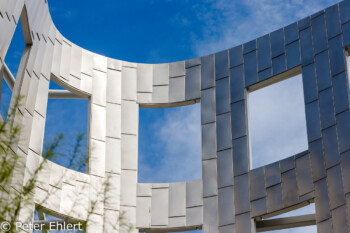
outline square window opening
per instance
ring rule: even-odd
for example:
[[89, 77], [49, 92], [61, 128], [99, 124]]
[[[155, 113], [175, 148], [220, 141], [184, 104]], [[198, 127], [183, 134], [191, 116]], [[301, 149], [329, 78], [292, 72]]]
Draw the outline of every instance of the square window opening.
[[139, 156], [138, 165], [138, 182], [143, 183], [158, 183], [179, 182], [198, 179], [201, 179], [201, 139], [200, 104], [187, 105], [189, 106], [151, 109], [140, 108], [139, 115], [139, 145], [138, 152]]
[[249, 122], [252, 168], [257, 168], [275, 162], [302, 152], [308, 149], [308, 145], [306, 125], [305, 109], [302, 76], [298, 75], [253, 92], [249, 93]]
[[[53, 156], [49, 156], [48, 159], [64, 167], [85, 173], [87, 172], [87, 167], [88, 151], [87, 146], [88, 124], [88, 113], [89, 99], [49, 99], [48, 100], [46, 117], [44, 139], [44, 156], [48, 156], [52, 152]], [[65, 89], [51, 80], [49, 86], [50, 90], [55, 89], [63, 90]]]

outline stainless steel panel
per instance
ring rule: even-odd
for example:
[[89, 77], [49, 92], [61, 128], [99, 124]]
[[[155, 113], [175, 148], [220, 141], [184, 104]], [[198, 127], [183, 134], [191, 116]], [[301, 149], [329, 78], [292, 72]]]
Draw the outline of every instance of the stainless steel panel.
[[269, 213], [270, 213], [283, 209], [282, 190], [282, 186], [281, 184], [277, 184], [277, 185], [267, 188], [267, 209]]
[[199, 66], [193, 66], [195, 67], [187, 68], [186, 71], [185, 92], [185, 98], [186, 100], [190, 100], [199, 99], [201, 95], [201, 91], [200, 93], [201, 87], [201, 67]]
[[325, 166], [323, 154], [323, 147], [321, 139], [319, 139], [309, 144], [310, 158], [311, 163], [313, 180], [314, 182], [321, 179], [325, 178], [326, 176]]
[[236, 215], [238, 215], [250, 211], [249, 188], [249, 174], [246, 174], [235, 177], [234, 181], [235, 185], [234, 184], [235, 189], [234, 190], [235, 210]]
[[229, 67], [228, 54], [228, 50], [225, 50], [215, 54], [215, 79], [217, 80], [229, 76]]
[[218, 151], [227, 149], [232, 147], [232, 141], [231, 128], [230, 113], [227, 113], [217, 116], [217, 149]]
[[315, 101], [313, 102], [305, 105], [306, 120], [307, 126], [308, 141], [310, 142], [315, 140], [321, 137], [321, 129], [319, 111], [319, 105], [318, 101]]
[[327, 31], [328, 39], [329, 39], [341, 33], [341, 28], [339, 15], [338, 4], [336, 4], [326, 9], [325, 12], [326, 19]]
[[251, 170], [249, 174], [250, 180], [250, 199], [251, 201], [259, 199], [266, 196], [265, 177], [264, 167], [259, 167], [261, 168], [258, 168]]
[[244, 75], [245, 81], [245, 86], [247, 87], [258, 82], [257, 67], [257, 52], [255, 51], [252, 52], [244, 55], [244, 71], [245, 77]]
[[218, 230], [218, 197], [216, 196], [212, 196], [214, 197], [208, 197], [203, 199], [203, 227], [202, 232], [204, 233], [208, 233], [217, 232]]
[[185, 65], [184, 61], [181, 61], [179, 62], [170, 63], [169, 66], [169, 76], [170, 78], [174, 77], [178, 77], [186, 75], [185, 74]]
[[[195, 58], [188, 60], [185, 61], [185, 68], [187, 69], [192, 67], [197, 66], [201, 64], [201, 58], [199, 57], [200, 58]], [[186, 74], [187, 76], [187, 73]]]
[[299, 39], [298, 28], [298, 24], [296, 23], [294, 23], [289, 25], [284, 28], [285, 38], [285, 44], [287, 45]]
[[215, 123], [211, 123], [211, 124], [202, 125], [202, 160], [216, 158], [216, 125]]
[[297, 180], [298, 192], [299, 196], [305, 195], [306, 194], [314, 190], [312, 177], [311, 166], [309, 155], [306, 155], [297, 159], [296, 160], [296, 172]]
[[143, 92], [148, 93], [152, 92], [153, 88], [153, 65], [149, 64], [138, 64], [137, 69], [137, 92]]
[[235, 224], [236, 233], [254, 233], [256, 232], [255, 228], [255, 224], [253, 219], [250, 218], [250, 213], [246, 213], [244, 214], [236, 215], [236, 226]]
[[338, 150], [337, 134], [335, 125], [331, 127], [324, 130], [323, 131], [323, 136], [324, 154], [326, 169], [327, 169], [339, 163], [340, 161], [340, 156]]
[[184, 182], [180, 183], [173, 183], [169, 184], [169, 217], [184, 216], [186, 215], [186, 184], [187, 183]]
[[[311, 29], [309, 28], [302, 31], [300, 31], [301, 55], [302, 65], [305, 66], [311, 63], [313, 63], [314, 59], [313, 43], [312, 40]], [[299, 27], [300, 29], [300, 25], [299, 23]]]
[[169, 102], [178, 102], [185, 101], [185, 78], [183, 75], [182, 77], [172, 78], [169, 81]]
[[148, 228], [151, 226], [151, 197], [137, 197], [137, 202], [136, 217], [137, 227], [141, 227]]
[[266, 187], [268, 187], [281, 183], [281, 174], [280, 169], [279, 162], [276, 162], [269, 165], [265, 166], [265, 177]]
[[189, 226], [199, 226], [203, 224], [203, 207], [192, 207], [190, 208], [186, 208], [186, 225]]
[[230, 83], [231, 91], [230, 89], [231, 95], [231, 103], [233, 103], [244, 99], [245, 97], [244, 78], [243, 69], [243, 65], [240, 65], [236, 67], [231, 69], [230, 70]]
[[140, 197], [151, 197], [152, 195], [152, 184], [144, 183], [138, 183], [137, 186], [137, 196]]
[[218, 161], [217, 159], [218, 167], [218, 187], [220, 188], [233, 185], [233, 162], [232, 149], [227, 150], [218, 152]]
[[232, 137], [233, 139], [241, 137], [247, 135], [247, 116], [245, 100], [232, 104], [231, 105], [231, 115], [232, 133]]
[[248, 137], [246, 136], [234, 140], [232, 141], [233, 145], [233, 150], [234, 172], [234, 176], [242, 175], [243, 174], [248, 172], [250, 168], [250, 159], [248, 143]]
[[214, 55], [207, 55], [209, 56], [202, 57], [201, 73], [202, 77], [201, 84], [201, 88], [202, 90], [205, 89], [212, 87], [214, 87]]
[[344, 204], [345, 204], [345, 198], [343, 186], [343, 182], [340, 164], [327, 170], [327, 177], [328, 191], [330, 202], [330, 209], [334, 209]]
[[215, 120], [215, 105], [216, 107], [215, 100], [215, 90], [214, 88], [210, 88], [210, 89], [203, 90], [201, 96], [202, 94], [201, 101], [201, 123], [202, 125], [205, 124], [216, 121]]
[[348, 110], [338, 115], [337, 115], [336, 119], [337, 123], [337, 128], [339, 147], [339, 152], [341, 153], [349, 149], [350, 149], [350, 142], [349, 138], [350, 132], [350, 111]]
[[344, 181], [343, 183], [344, 189], [344, 193], [350, 193], [350, 182], [347, 182], [348, 177], [350, 177], [350, 151], [346, 151], [348, 152], [344, 152], [341, 156], [341, 162], [342, 176]]
[[316, 219], [317, 223], [321, 222], [331, 217], [330, 212], [330, 207], [327, 188], [327, 182], [325, 178], [314, 183], [315, 187], [315, 201], [316, 215]]
[[228, 77], [220, 80], [216, 81], [216, 92], [215, 90], [216, 96], [216, 112], [217, 116], [219, 114], [225, 113], [230, 111], [230, 78]]
[[347, 79], [346, 74], [347, 73], [343, 72], [338, 75], [334, 77], [333, 78], [333, 87], [334, 103], [335, 113], [337, 114], [348, 109], [349, 107], [349, 97], [348, 95], [349, 91], [347, 83], [348, 83]]
[[286, 46], [286, 51], [287, 65], [287, 69], [290, 69], [295, 67], [301, 64], [300, 49], [300, 45], [299, 40], [298, 40]]
[[339, 5], [340, 10], [341, 22], [343, 24], [349, 21], [350, 21], [350, 3], [347, 1], [342, 1]]
[[243, 64], [243, 46], [241, 45], [230, 49], [229, 52], [230, 64], [230, 68], [238, 66]]
[[312, 19], [312, 29], [313, 39], [315, 54], [317, 54], [322, 51], [326, 49], [327, 49], [328, 45], [327, 44], [327, 38], [326, 31], [325, 18], [324, 14]]
[[330, 68], [329, 63], [329, 59], [328, 50], [316, 55], [315, 60], [316, 67], [317, 79], [318, 88], [319, 92], [325, 89], [326, 89], [332, 85], [331, 80]]
[[168, 225], [168, 216], [169, 196], [169, 192], [168, 188], [162, 188], [160, 189], [152, 189], [151, 213], [152, 217], [151, 218], [151, 225], [154, 226], [164, 226]]
[[272, 58], [276, 57], [283, 54], [285, 51], [284, 43], [285, 45], [284, 36], [284, 28], [283, 28], [270, 33], [271, 49]]
[[270, 35], [268, 34], [264, 36], [257, 39], [258, 55], [258, 71], [261, 71], [271, 67], [271, 56], [270, 39]]
[[266, 197], [259, 199], [251, 202], [251, 217], [257, 217], [267, 213], [267, 208]]
[[251, 52], [255, 50], [256, 50], [256, 40], [251, 40], [253, 41], [250, 41], [244, 44], [243, 46], [244, 50], [244, 54], [250, 53]]
[[169, 64], [155, 64], [153, 67], [153, 85], [168, 85], [169, 83]]
[[232, 224], [235, 222], [234, 203], [234, 188], [233, 186], [229, 186], [224, 188], [219, 189], [218, 197], [219, 205], [219, 226], [223, 226], [227, 225]]
[[285, 54], [281, 54], [283, 55], [273, 58], [272, 62], [273, 70], [273, 75], [277, 75], [285, 71], [286, 71], [286, 58]]
[[298, 203], [298, 189], [297, 185], [296, 176], [295, 170], [290, 170], [282, 174], [282, 190], [283, 196], [282, 194], [283, 199], [284, 207], [288, 207], [294, 205]]
[[346, 70], [345, 67], [345, 53], [344, 55], [345, 50], [343, 48], [342, 40], [340, 35], [329, 40], [329, 52], [331, 68], [331, 72], [332, 76], [334, 76]]
[[332, 223], [331, 219], [328, 219], [328, 220], [318, 223], [317, 224], [317, 232], [320, 233], [332, 233], [333, 231], [332, 227]]
[[212, 159], [210, 160], [202, 161], [203, 184], [203, 197], [209, 197], [215, 195], [217, 195], [217, 190], [218, 186], [217, 181], [217, 163], [216, 159]]
[[349, 231], [348, 225], [347, 222], [347, 218], [346, 207], [345, 205], [332, 210], [332, 218], [333, 232], [336, 233], [348, 233]]
[[186, 182], [186, 207], [191, 207], [202, 206], [203, 202], [202, 204], [202, 180], [192, 180], [194, 181], [190, 181]]
[[306, 104], [318, 99], [318, 94], [317, 83], [316, 78], [315, 67], [314, 63], [311, 64], [302, 68], [302, 75], [304, 94], [304, 99]]

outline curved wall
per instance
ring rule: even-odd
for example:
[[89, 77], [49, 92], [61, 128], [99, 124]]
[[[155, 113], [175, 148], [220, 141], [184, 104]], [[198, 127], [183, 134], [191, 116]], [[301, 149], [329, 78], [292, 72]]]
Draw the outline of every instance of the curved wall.
[[[8, 192], [19, 191], [41, 161], [46, 111], [50, 78], [77, 95], [90, 99], [89, 126], [89, 145], [91, 149], [88, 175], [69, 170], [51, 162], [46, 162], [38, 177], [35, 193], [35, 203], [29, 203], [21, 211], [20, 220], [31, 219], [37, 204], [58, 216], [83, 221], [89, 220], [87, 232], [118, 232], [118, 217], [121, 211], [126, 212], [126, 217], [134, 226], [145, 231], [175, 231], [203, 228], [204, 233], [222, 232], [250, 233], [256, 231], [255, 220], [278, 214], [314, 201], [316, 205], [316, 220], [319, 232], [348, 232], [349, 181], [347, 177], [350, 173], [350, 133], [349, 84], [346, 61], [346, 47], [350, 45], [350, 1], [344, 1], [286, 27], [234, 48], [203, 57], [166, 64], [139, 64], [108, 58], [85, 50], [65, 39], [53, 25], [46, 0], [0, 0], [0, 30], [7, 33], [0, 33], [0, 56], [2, 65], [20, 15], [27, 45], [23, 54], [13, 93], [24, 97], [22, 106], [18, 108], [14, 120], [24, 125], [20, 142], [14, 149], [26, 165], [26, 169], [19, 169], [10, 187], [4, 187]], [[202, 180], [167, 184], [137, 184], [138, 107], [168, 107], [194, 103], [201, 101], [202, 147]], [[276, 163], [252, 170], [250, 166], [249, 135], [247, 111], [247, 93], [301, 72], [303, 76], [309, 150]], [[102, 188], [105, 181], [111, 184], [107, 191]]]

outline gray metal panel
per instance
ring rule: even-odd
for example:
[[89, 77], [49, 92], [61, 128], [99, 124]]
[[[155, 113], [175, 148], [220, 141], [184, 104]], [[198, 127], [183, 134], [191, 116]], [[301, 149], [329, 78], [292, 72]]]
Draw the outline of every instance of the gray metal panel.
[[296, 169], [297, 183], [299, 196], [302, 196], [314, 190], [312, 177], [311, 166], [309, 155], [306, 155], [297, 159], [296, 160]]
[[339, 5], [340, 9], [341, 23], [343, 24], [349, 21], [350, 21], [350, 13], [349, 15], [350, 9], [350, 3], [347, 1], [342, 1]]
[[336, 233], [348, 233], [349, 231], [347, 222], [347, 218], [346, 205], [342, 206], [333, 210], [332, 211], [332, 218], [333, 232]]
[[251, 202], [251, 217], [256, 217], [267, 213], [267, 208], [266, 197], [259, 199]]
[[137, 197], [137, 206], [136, 217], [137, 227], [141, 227], [148, 228], [151, 226], [151, 197]]
[[267, 79], [271, 77], [272, 75], [272, 68], [269, 68], [260, 72], [259, 73], [259, 81], [262, 81]]
[[329, 40], [329, 51], [331, 68], [331, 72], [332, 76], [334, 76], [346, 70], [345, 67], [345, 57], [344, 50], [345, 52], [344, 48], [343, 50], [342, 39], [340, 35], [335, 37], [334, 38]]
[[308, 17], [306, 17], [303, 19], [298, 21], [299, 32], [300, 31], [301, 31], [311, 26], [311, 20], [309, 15]]
[[218, 151], [230, 148], [232, 147], [232, 141], [231, 128], [230, 113], [227, 113], [217, 116], [217, 149]]
[[326, 31], [325, 18], [324, 14], [312, 19], [312, 29], [313, 39], [315, 54], [317, 54], [322, 51], [326, 49], [327, 49], [328, 45], [327, 44], [327, 38]]
[[260, 167], [250, 171], [249, 175], [250, 179], [250, 200], [252, 201], [266, 196], [265, 177], [264, 171], [264, 167]]
[[318, 90], [321, 91], [331, 86], [332, 83], [331, 82], [330, 70], [329, 61], [328, 50], [316, 55], [315, 59], [316, 63], [317, 82], [318, 86]]
[[168, 103], [169, 95], [169, 86], [153, 86], [153, 93], [152, 97], [153, 103]]
[[287, 69], [290, 69], [295, 67], [301, 64], [300, 51], [300, 47], [299, 40], [298, 40], [286, 46], [286, 51], [287, 65]]
[[328, 39], [329, 39], [341, 33], [340, 19], [339, 16], [338, 4], [337, 4], [330, 7], [325, 10], [326, 20], [327, 29]]
[[349, 93], [347, 77], [345, 72], [343, 72], [338, 75], [334, 77], [333, 78], [333, 89], [334, 101], [335, 113], [337, 114], [348, 109], [349, 107], [349, 97], [348, 93]]
[[185, 216], [186, 214], [186, 185], [185, 181], [180, 183], [173, 183], [169, 184], [169, 217], [181, 216]]
[[246, 107], [245, 100], [243, 100], [236, 103], [232, 104], [231, 105], [231, 115], [232, 137], [233, 139], [241, 137], [247, 135], [247, 124], [246, 119], [247, 121], [246, 111]]
[[201, 124], [206, 124], [211, 122], [215, 122], [215, 117], [216, 113], [215, 106], [215, 88], [211, 88], [209, 89], [203, 90], [201, 94]]
[[313, 179], [314, 182], [321, 179], [326, 177], [325, 165], [323, 155], [323, 147], [321, 139], [319, 139], [309, 144], [310, 157], [312, 169], [312, 173]]
[[282, 184], [283, 202], [285, 207], [291, 206], [297, 204], [298, 202], [298, 190], [296, 178], [296, 174], [295, 170], [290, 170], [282, 174]]
[[233, 224], [230, 225], [222, 226], [219, 227], [219, 232], [222, 233], [235, 233], [235, 225]]
[[217, 158], [218, 168], [218, 187], [220, 188], [232, 185], [234, 184], [233, 181], [233, 164], [232, 149], [228, 149], [230, 150], [221, 151], [217, 153], [218, 159]]
[[217, 196], [213, 196], [213, 197], [204, 198], [203, 201], [203, 227], [202, 232], [204, 233], [208, 233], [217, 232], [218, 228], [218, 198]]
[[228, 77], [220, 80], [216, 81], [216, 112], [217, 116], [219, 114], [225, 113], [230, 111], [230, 78]]
[[185, 78], [184, 76], [182, 77], [170, 78], [169, 83], [169, 102], [178, 102], [185, 101]]
[[[201, 58], [199, 57], [197, 58], [190, 59], [185, 61], [185, 68], [187, 69], [192, 67], [197, 66], [201, 64]], [[187, 76], [187, 73], [186, 74]]]
[[296, 23], [294, 23], [289, 25], [284, 28], [285, 38], [285, 44], [287, 45], [299, 39], [298, 28], [298, 24]]
[[203, 197], [208, 197], [212, 196], [217, 195], [217, 187], [218, 189], [217, 180], [217, 163], [216, 159], [212, 159], [210, 160], [202, 161], [203, 184]]
[[229, 76], [228, 51], [229, 50], [225, 50], [215, 54], [215, 79], [217, 80]]
[[302, 68], [302, 75], [304, 94], [304, 99], [306, 104], [318, 99], [317, 81], [316, 80], [315, 66], [314, 63], [311, 64]]
[[342, 26], [343, 36], [343, 46], [346, 47], [344, 46], [349, 46], [350, 44], [350, 23], [347, 23]]
[[219, 226], [229, 225], [234, 223], [235, 216], [234, 209], [234, 188], [233, 186], [229, 186], [224, 188], [219, 189], [218, 201], [219, 205]]
[[319, 109], [319, 105], [318, 101], [315, 101], [311, 103], [305, 105], [305, 110], [307, 127], [308, 141], [310, 142], [317, 139], [321, 137], [321, 129], [320, 122]]
[[214, 55], [207, 55], [209, 56], [202, 57], [201, 73], [202, 77], [201, 84], [201, 88], [202, 90], [205, 89], [212, 87], [214, 87]]
[[321, 222], [317, 224], [317, 232], [320, 233], [331, 233], [333, 232], [332, 228], [332, 224], [331, 219], [328, 219], [328, 220]]
[[330, 214], [330, 208], [328, 195], [327, 188], [327, 182], [325, 178], [314, 183], [315, 187], [315, 198], [316, 216], [316, 220], [317, 222], [321, 222], [331, 217]]
[[168, 85], [169, 83], [169, 64], [155, 64], [153, 67], [153, 85]]
[[230, 68], [238, 66], [243, 64], [243, 46], [241, 45], [230, 49], [229, 51], [230, 63]]
[[338, 115], [337, 115], [336, 119], [337, 123], [338, 141], [339, 145], [339, 152], [341, 153], [345, 151], [350, 149], [350, 140], [348, 140], [348, 138], [350, 134], [350, 110], [348, 110]]
[[344, 181], [345, 181], [343, 185], [344, 185], [344, 193], [349, 193], [350, 191], [350, 182], [346, 182], [346, 181], [350, 175], [350, 151], [346, 151], [348, 152], [344, 152], [341, 156], [341, 160], [342, 176]]
[[253, 41], [250, 41], [246, 43], [243, 45], [244, 49], [244, 54], [250, 53], [251, 52], [255, 50], [256, 50], [256, 40], [251, 40]]
[[202, 125], [202, 160], [216, 158], [216, 149], [217, 151], [216, 142], [216, 125], [215, 123], [211, 123], [211, 124]]
[[339, 163], [340, 161], [340, 157], [338, 149], [337, 135], [336, 128], [337, 127], [333, 126], [324, 130], [323, 131], [323, 136], [324, 154], [326, 169], [327, 169]]
[[271, 67], [271, 59], [270, 42], [270, 38], [269, 34], [266, 35], [257, 39], [258, 53], [258, 71], [261, 71]]
[[273, 75], [276, 75], [281, 73], [285, 71], [286, 69], [286, 58], [285, 54], [281, 54], [283, 55], [276, 57], [272, 59], [273, 73]]
[[250, 168], [250, 164], [248, 143], [248, 137], [246, 136], [234, 140], [232, 141], [233, 145], [233, 150], [234, 172], [234, 176], [242, 175], [243, 174], [248, 172]]
[[249, 190], [249, 174], [246, 174], [235, 177], [234, 181], [235, 185], [234, 193], [235, 207], [236, 215], [251, 211], [250, 210]]
[[284, 43], [285, 43], [284, 38], [284, 28], [277, 30], [273, 32], [270, 35], [272, 59], [273, 58], [283, 54], [285, 52]]
[[294, 156], [281, 160], [280, 163], [279, 161], [280, 165], [281, 173], [283, 173], [287, 171], [295, 168], [295, 163]]
[[236, 215], [236, 226], [235, 224], [236, 229], [236, 233], [255, 233], [255, 225], [254, 220], [250, 218], [250, 213], [246, 213], [244, 214]]
[[152, 87], [153, 85], [153, 65], [149, 64], [138, 64], [137, 69], [137, 92], [142, 92], [151, 93], [153, 89]]
[[152, 184], [146, 183], [138, 183], [137, 186], [137, 196], [140, 197], [151, 197], [152, 195]]
[[178, 62], [170, 63], [169, 66], [169, 76], [170, 78], [174, 77], [178, 77], [186, 75], [185, 74], [185, 65], [184, 61], [180, 61]]
[[153, 189], [152, 192], [151, 212], [152, 216], [151, 221], [152, 226], [164, 226], [168, 225], [168, 210], [169, 192], [168, 188], [164, 188], [160, 189]]
[[267, 209], [269, 213], [270, 213], [283, 209], [282, 190], [282, 186], [283, 185], [280, 184], [267, 188]]
[[343, 183], [340, 164], [327, 170], [327, 176], [328, 190], [330, 202], [330, 205], [331, 209], [334, 209], [344, 204], [345, 204], [345, 198], [344, 194]]
[[203, 202], [202, 204], [202, 180], [192, 180], [194, 181], [190, 181], [186, 182], [186, 207], [189, 207], [202, 206]]
[[250, 53], [244, 55], [244, 71], [245, 77], [244, 75], [245, 81], [245, 86], [247, 87], [258, 82], [257, 67], [257, 55], [256, 51], [254, 51]]
[[243, 65], [240, 65], [236, 67], [231, 69], [230, 70], [230, 75], [231, 99], [231, 103], [238, 102], [236, 101], [243, 100], [245, 97], [244, 78], [243, 69]]
[[201, 67], [199, 66], [193, 66], [195, 67], [187, 68], [186, 71], [185, 92], [185, 98], [186, 100], [190, 100], [199, 99], [201, 95], [201, 91], [200, 93], [201, 87]]
[[300, 31], [300, 35], [301, 51], [301, 55], [302, 65], [304, 66], [314, 62], [314, 58], [313, 44], [312, 40], [311, 29], [309, 28], [302, 31]]
[[276, 162], [269, 165], [265, 166], [265, 177], [266, 187], [269, 187], [277, 184], [281, 182], [281, 174], [280, 169], [279, 162]]
[[201, 207], [194, 207], [190, 208], [186, 208], [186, 225], [189, 226], [199, 226], [203, 224], [203, 208]]

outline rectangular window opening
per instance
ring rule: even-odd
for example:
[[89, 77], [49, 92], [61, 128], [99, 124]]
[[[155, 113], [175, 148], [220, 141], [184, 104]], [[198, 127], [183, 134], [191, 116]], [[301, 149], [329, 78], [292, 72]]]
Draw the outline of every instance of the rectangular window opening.
[[150, 109], [140, 108], [139, 115], [139, 141], [138, 180], [141, 183], [158, 183], [179, 182], [198, 179], [201, 179], [201, 139], [200, 104], [196, 104], [179, 107]]
[[[89, 103], [88, 99], [48, 99], [44, 138], [44, 156], [48, 155], [47, 151], [54, 151], [53, 156], [48, 158], [52, 161], [67, 168], [86, 173], [87, 169], [87, 163], [88, 153], [87, 146], [88, 124], [88, 107]], [[65, 89], [52, 81], [50, 81], [50, 89]], [[59, 142], [59, 146], [55, 147], [55, 142]]]
[[18, 22], [13, 36], [5, 58], [5, 64], [0, 72], [1, 74], [0, 80], [1, 84], [1, 98], [0, 111], [2, 119], [6, 121], [9, 109], [11, 99], [12, 95], [13, 80], [16, 78], [19, 67], [24, 49], [26, 44], [24, 38], [21, 24], [21, 20]]
[[249, 121], [252, 163], [252, 168], [257, 168], [275, 162], [302, 152], [308, 149], [308, 144], [306, 126], [305, 109], [303, 89], [302, 79], [302, 75], [298, 75], [250, 93], [249, 94]]

